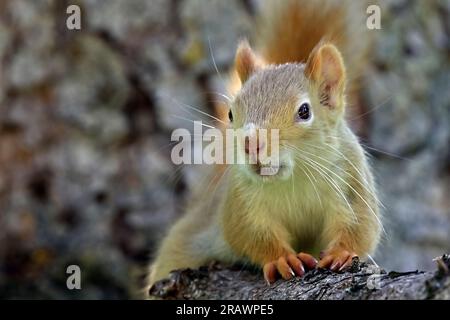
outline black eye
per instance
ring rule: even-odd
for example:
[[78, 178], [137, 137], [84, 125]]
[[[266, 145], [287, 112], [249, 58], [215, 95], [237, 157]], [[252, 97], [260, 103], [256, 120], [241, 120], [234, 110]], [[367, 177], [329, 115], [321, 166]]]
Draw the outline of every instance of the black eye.
[[228, 114], [228, 115], [230, 122], [233, 122], [233, 115], [231, 109]]
[[297, 115], [299, 120], [305, 121], [309, 120], [311, 117], [310, 105], [308, 103], [304, 103], [299, 107], [298, 112], [298, 114]]

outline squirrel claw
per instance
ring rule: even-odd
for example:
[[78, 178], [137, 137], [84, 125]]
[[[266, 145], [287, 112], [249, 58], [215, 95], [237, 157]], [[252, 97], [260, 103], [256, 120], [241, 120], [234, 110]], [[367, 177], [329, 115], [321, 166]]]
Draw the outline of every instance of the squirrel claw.
[[263, 270], [265, 280], [268, 284], [270, 287], [271, 283], [275, 282], [277, 273], [277, 269], [275, 263], [276, 262], [271, 262], [264, 265]]
[[303, 263], [307, 268], [311, 270], [317, 267], [318, 262], [312, 255], [302, 252], [300, 252], [297, 256]]
[[288, 280], [296, 276], [303, 276], [305, 273], [305, 267], [308, 269], [314, 269], [317, 264], [317, 260], [310, 255], [305, 253], [299, 253], [298, 255], [290, 254], [283, 256], [278, 259], [265, 264], [263, 268], [264, 276], [266, 282], [270, 283], [274, 283], [279, 274], [283, 279]]
[[352, 259], [358, 255], [351, 251], [340, 249], [338, 250], [332, 250], [325, 253], [319, 262], [318, 265], [319, 268], [328, 268], [332, 271], [338, 272], [343, 270], [348, 267], [352, 265]]

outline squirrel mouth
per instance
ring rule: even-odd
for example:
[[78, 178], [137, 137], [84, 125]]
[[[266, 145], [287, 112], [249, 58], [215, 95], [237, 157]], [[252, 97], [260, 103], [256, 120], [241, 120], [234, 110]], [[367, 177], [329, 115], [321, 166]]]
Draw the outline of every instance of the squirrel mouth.
[[251, 166], [254, 172], [259, 175], [264, 177], [265, 176], [274, 176], [278, 174], [278, 172], [284, 168], [284, 165], [280, 164], [275, 166], [273, 165], [266, 165], [259, 162], [256, 164], [252, 164]]

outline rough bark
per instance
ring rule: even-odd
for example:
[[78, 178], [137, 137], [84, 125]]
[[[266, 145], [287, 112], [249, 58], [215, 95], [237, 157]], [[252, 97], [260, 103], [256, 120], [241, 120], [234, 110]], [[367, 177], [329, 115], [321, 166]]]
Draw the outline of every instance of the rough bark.
[[249, 299], [299, 300], [318, 299], [331, 300], [402, 299], [450, 299], [450, 255], [444, 255], [436, 260], [438, 268], [435, 272], [414, 271], [410, 272], [388, 272], [366, 263], [360, 263], [356, 258], [351, 268], [339, 273], [334, 273], [328, 270], [312, 270], [306, 273], [303, 278], [296, 277], [288, 281], [280, 280], [269, 286], [264, 282], [260, 273], [236, 268], [226, 268], [216, 264], [196, 270], [186, 269], [173, 272], [169, 279], [163, 280], [155, 284], [150, 290], [150, 296], [155, 299]]

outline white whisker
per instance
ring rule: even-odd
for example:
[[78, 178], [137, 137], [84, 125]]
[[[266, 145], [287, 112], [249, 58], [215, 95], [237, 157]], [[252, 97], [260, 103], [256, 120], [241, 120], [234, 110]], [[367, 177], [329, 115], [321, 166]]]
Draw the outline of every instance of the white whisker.
[[178, 119], [187, 121], [191, 122], [195, 124], [195, 123], [199, 123], [203, 126], [211, 129], [218, 129], [213, 126], [212, 126], [205, 124], [201, 123], [198, 121], [196, 121], [182, 117], [175, 115], [170, 115], [173, 117]]
[[219, 92], [215, 92], [216, 91], [212, 92], [212, 93], [222, 97], [226, 99], [228, 102], [232, 102], [232, 98], [225, 94]]
[[308, 157], [303, 154], [300, 153], [301, 150], [297, 149], [296, 147], [291, 145], [290, 147], [295, 148], [293, 149], [297, 150], [296, 156], [306, 164], [319, 173], [327, 182], [330, 186], [332, 186], [344, 201], [349, 208], [356, 223], [358, 221], [357, 217], [341, 188], [337, 185], [335, 180], [321, 168], [320, 169], [321, 164]]
[[[379, 224], [381, 228], [383, 228], [382, 224], [379, 218], [373, 209], [361, 195], [358, 191], [357, 191], [346, 181], [339, 175], [322, 164], [321, 164], [317, 162], [316, 161], [317, 165], [321, 166], [321, 167], [337, 177], [338, 179], [346, 185], [363, 201], [375, 218]], [[306, 152], [305, 150], [301, 150], [301, 151]], [[313, 161], [315, 160], [309, 159]], [[383, 231], [384, 233], [384, 228]]]
[[304, 170], [306, 170], [312, 175], [312, 173], [309, 169], [308, 167], [304, 167], [305, 169], [303, 169], [303, 166], [301, 164], [299, 167], [304, 173], [307, 177], [313, 187], [314, 190], [319, 202], [322, 209], [324, 208], [318, 191], [315, 184], [314, 183], [312, 179], [309, 174]]
[[180, 103], [180, 106], [191, 109], [192, 110], [196, 111], [211, 118], [224, 124], [226, 125], [228, 124], [223, 121], [214, 116], [210, 115], [210, 114], [192, 106], [184, 103]]
[[392, 100], [392, 97], [388, 97], [382, 102], [378, 105], [372, 108], [366, 112], [362, 114], [357, 116], [350, 119], [349, 120], [349, 121], [353, 121], [357, 119], [361, 118], [373, 112], [387, 104], [388, 102]]
[[215, 70], [221, 80], [224, 86], [226, 83], [223, 78], [217, 66], [215, 58], [213, 53], [211, 41], [209, 36], [209, 34], [207, 38], [208, 41], [208, 45], [210, 54], [213, 64]]
[[[336, 164], [324, 158], [314, 154], [307, 152], [309, 151], [303, 150], [303, 151], [320, 159], [333, 166], [351, 178], [356, 182], [363, 188], [378, 201], [377, 197], [374, 195], [373, 191], [368, 188], [368, 181], [364, 179], [364, 176], [358, 168], [341, 152], [337, 149], [334, 149], [329, 143], [325, 145], [329, 147], [340, 154], [357, 172], [359, 175], [360, 180], [355, 177], [349, 172], [348, 171], [343, 169]], [[318, 148], [322, 150], [326, 150], [326, 149], [322, 147], [316, 146], [302, 142], [304, 144], [313, 147]], [[363, 179], [363, 182], [359, 181]]]

